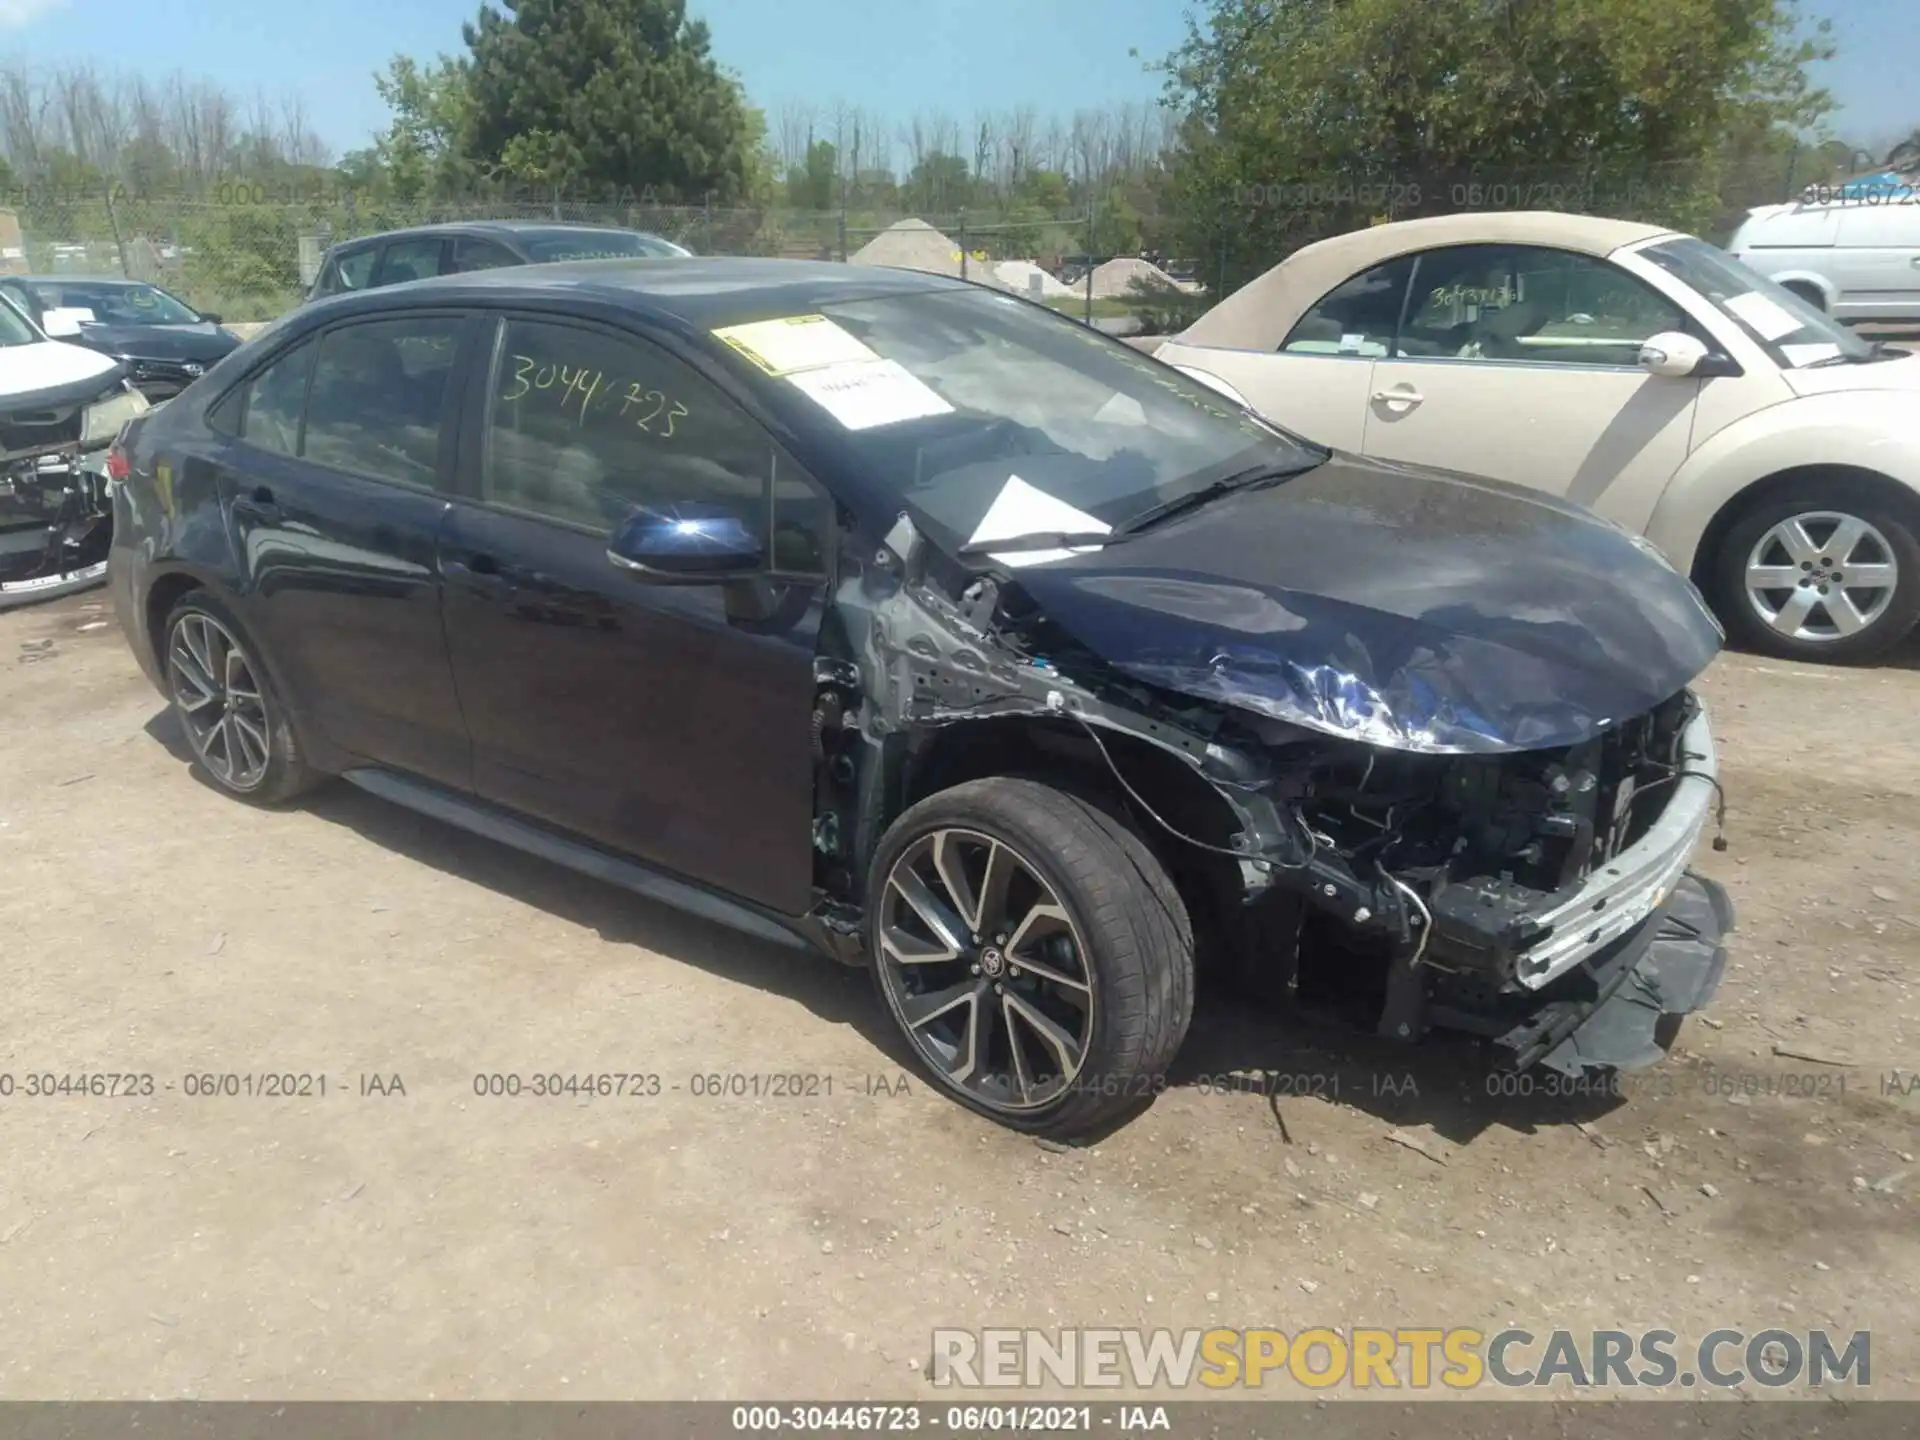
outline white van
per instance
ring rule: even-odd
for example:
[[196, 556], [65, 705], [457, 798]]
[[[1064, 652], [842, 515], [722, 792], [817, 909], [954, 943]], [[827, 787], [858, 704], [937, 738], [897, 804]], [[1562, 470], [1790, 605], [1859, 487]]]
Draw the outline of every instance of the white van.
[[1920, 188], [1909, 182], [1898, 189], [1820, 203], [1791, 202], [1753, 209], [1725, 248], [1746, 265], [1800, 295], [1843, 322], [1920, 322]]

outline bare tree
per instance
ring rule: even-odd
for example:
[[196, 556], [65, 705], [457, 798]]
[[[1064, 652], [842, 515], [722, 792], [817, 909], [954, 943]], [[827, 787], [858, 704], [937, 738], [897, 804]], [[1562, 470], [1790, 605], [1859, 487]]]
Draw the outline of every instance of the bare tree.
[[1036, 166], [1037, 154], [1038, 115], [1033, 105], [1021, 105], [1009, 114], [1004, 130], [1006, 141], [1004, 165], [1003, 190], [1010, 191], [1018, 187]]
[[807, 152], [810, 146], [817, 117], [816, 107], [810, 102], [790, 97], [781, 101], [777, 111], [775, 128], [777, 149], [780, 156], [783, 173], [804, 167]]
[[1055, 114], [1049, 116], [1040, 151], [1044, 159], [1040, 168], [1056, 172], [1065, 172], [1068, 167], [1070, 150], [1068, 133], [1060, 116]]
[[329, 165], [333, 157], [330, 148], [311, 125], [304, 98], [297, 94], [289, 93], [282, 96], [279, 111], [278, 141], [282, 156], [290, 165], [323, 168]]
[[907, 164], [909, 173], [919, 169], [922, 164], [937, 147], [927, 118], [916, 112], [899, 130], [899, 138], [907, 153]]
[[976, 113], [971, 129], [972, 146], [970, 173], [978, 184], [984, 185], [993, 182], [999, 143], [1000, 128], [993, 112], [981, 111]]
[[26, 68], [10, 64], [0, 69], [0, 145], [12, 166], [24, 176], [38, 175], [54, 143], [46, 128], [45, 100], [42, 88]]

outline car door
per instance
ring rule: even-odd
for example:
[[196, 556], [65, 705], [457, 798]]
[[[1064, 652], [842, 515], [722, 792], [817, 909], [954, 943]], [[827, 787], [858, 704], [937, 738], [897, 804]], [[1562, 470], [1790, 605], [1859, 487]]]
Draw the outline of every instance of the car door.
[[353, 756], [465, 788], [471, 780], [470, 750], [456, 695], [442, 627], [436, 544], [448, 507], [456, 381], [472, 345], [473, 319], [454, 312], [417, 312], [394, 318], [349, 321], [298, 341], [220, 402], [214, 424], [231, 435], [218, 457], [219, 483], [244, 584], [244, 614], [290, 702], [326, 741]]
[[1841, 210], [1835, 254], [1836, 279], [1842, 293], [1833, 313], [1842, 320], [1888, 322], [1920, 319], [1920, 205], [1859, 202]]
[[1374, 362], [1363, 446], [1369, 456], [1470, 472], [1547, 490], [1620, 519], [1643, 484], [1670, 478], [1687, 456], [1700, 379], [1655, 376], [1638, 365], [1639, 346], [1655, 333], [1696, 328], [1674, 302], [1602, 258], [1527, 245], [1479, 244], [1435, 248], [1418, 254], [1407, 309], [1390, 354]]
[[1304, 314], [1274, 352], [1182, 347], [1176, 341], [1157, 353], [1166, 362], [1211, 373], [1228, 382], [1263, 416], [1318, 443], [1353, 452], [1363, 449], [1375, 360], [1388, 355], [1414, 266], [1412, 257], [1400, 257], [1362, 271], [1333, 289]]
[[[783, 913], [802, 913], [811, 902], [813, 656], [821, 613], [831, 505], [745, 410], [674, 354], [633, 333], [562, 320], [509, 314], [501, 316], [490, 364], [472, 377], [462, 455], [463, 494], [452, 510], [441, 550], [446, 630], [460, 700], [474, 744], [475, 788], [482, 796]], [[775, 540], [769, 572], [760, 584], [649, 584], [609, 560], [610, 533], [638, 507], [678, 507], [691, 501], [721, 505]]]

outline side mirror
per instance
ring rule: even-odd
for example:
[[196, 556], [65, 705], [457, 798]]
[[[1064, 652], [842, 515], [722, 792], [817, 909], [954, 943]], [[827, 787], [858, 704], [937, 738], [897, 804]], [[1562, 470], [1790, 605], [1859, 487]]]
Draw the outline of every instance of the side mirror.
[[201, 312], [199, 316], [200, 321], [217, 326], [222, 323], [222, 318], [219, 314], [211, 312]]
[[1679, 332], [1662, 332], [1649, 337], [1642, 345], [1637, 356], [1640, 366], [1653, 374], [1673, 378], [1683, 378], [1695, 374], [1710, 352], [1707, 346], [1695, 337]]
[[610, 562], [638, 578], [655, 583], [682, 584], [720, 583], [760, 572], [766, 562], [766, 541], [733, 512], [711, 505], [692, 502], [633, 511], [615, 532], [606, 552]]

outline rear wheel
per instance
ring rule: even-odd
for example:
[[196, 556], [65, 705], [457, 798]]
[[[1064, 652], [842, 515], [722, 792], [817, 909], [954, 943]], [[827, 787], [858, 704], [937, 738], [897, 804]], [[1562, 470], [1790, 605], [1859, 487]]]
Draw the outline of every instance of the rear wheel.
[[324, 777], [307, 766], [295, 739], [288, 712], [275, 693], [263, 666], [245, 641], [240, 626], [225, 606], [204, 591], [191, 591], [173, 606], [165, 625], [164, 665], [170, 703], [200, 769], [223, 793], [261, 805], [280, 804], [311, 788]]
[[1157, 1093], [1192, 1019], [1193, 937], [1187, 912], [1162, 866], [1126, 824], [1087, 801], [1037, 781], [998, 777], [968, 782], [915, 804], [889, 828], [876, 853], [869, 893], [869, 946], [879, 990], [920, 1065], [934, 1082], [960, 1102], [1014, 1129], [1063, 1138], [1084, 1134], [1136, 1110]]
[[1714, 559], [1714, 600], [1731, 638], [1752, 649], [1785, 658], [1842, 663], [1875, 659], [1905, 637], [1920, 617], [1920, 545], [1907, 512], [1866, 487], [1834, 482], [1796, 484], [1754, 503], [1728, 530]]

